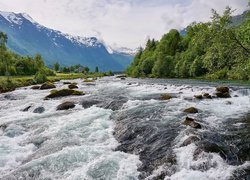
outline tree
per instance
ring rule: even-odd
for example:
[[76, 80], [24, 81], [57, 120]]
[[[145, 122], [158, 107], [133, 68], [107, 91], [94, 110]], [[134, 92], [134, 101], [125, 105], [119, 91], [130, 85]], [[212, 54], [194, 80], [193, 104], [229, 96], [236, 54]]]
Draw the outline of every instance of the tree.
[[0, 32], [0, 45], [1, 49], [6, 49], [7, 40], [8, 38], [6, 34], [2, 32]]
[[83, 73], [88, 74], [90, 70], [89, 67], [84, 67], [83, 69]]
[[60, 68], [60, 65], [57, 61], [54, 65], [54, 69], [57, 73], [58, 72]]
[[172, 72], [174, 68], [173, 67], [173, 56], [166, 56], [163, 58], [161, 58], [157, 60], [154, 66], [152, 72], [153, 70], [153, 75], [156, 77], [170, 77], [172, 74]]
[[97, 74], [99, 71], [99, 70], [98, 66], [96, 66], [95, 71]]
[[44, 61], [43, 63], [42, 56], [40, 54], [36, 54], [34, 58], [35, 63], [35, 67], [36, 71], [38, 71], [45, 66]]

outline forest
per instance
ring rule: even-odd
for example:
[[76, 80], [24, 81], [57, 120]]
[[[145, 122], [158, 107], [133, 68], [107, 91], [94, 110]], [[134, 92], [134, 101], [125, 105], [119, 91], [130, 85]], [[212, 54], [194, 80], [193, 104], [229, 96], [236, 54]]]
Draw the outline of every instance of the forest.
[[6, 45], [7, 43], [8, 37], [6, 33], [0, 32], [0, 76], [22, 76], [35, 75], [35, 81], [42, 82], [46, 80], [46, 76], [48, 76], [55, 75], [54, 71], [46, 67], [43, 60], [41, 55], [37, 53], [34, 57], [28, 56], [21, 56], [9, 50]]
[[131, 65], [127, 70], [127, 75], [134, 77], [173, 78], [194, 78], [217, 79], [244, 80], [250, 80], [250, 15], [249, 11], [245, 13], [244, 21], [238, 25], [232, 25], [232, 16], [233, 10], [229, 7], [227, 7], [222, 15], [221, 15], [214, 10], [212, 12], [211, 22], [201, 23], [193, 23], [187, 27], [186, 35], [182, 36], [177, 29], [173, 29], [163, 36], [159, 42], [153, 39], [148, 40], [144, 49], [140, 48], [137, 53]]

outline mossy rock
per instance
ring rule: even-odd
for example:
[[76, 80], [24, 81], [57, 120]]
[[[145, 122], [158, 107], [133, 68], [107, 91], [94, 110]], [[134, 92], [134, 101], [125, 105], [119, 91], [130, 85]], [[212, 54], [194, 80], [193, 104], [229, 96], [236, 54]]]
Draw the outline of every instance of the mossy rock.
[[65, 102], [57, 106], [57, 111], [60, 110], [64, 110], [73, 109], [75, 107], [75, 103], [73, 102]]
[[47, 83], [42, 84], [40, 88], [41, 90], [52, 89], [57, 87], [52, 83], [50, 82], [45, 82]]
[[67, 88], [72, 89], [78, 89], [78, 86], [74, 84], [71, 84], [67, 86], [69, 87]]
[[169, 100], [173, 98], [171, 95], [167, 94], [161, 94], [161, 95], [160, 99], [163, 100]]
[[195, 98], [200, 100], [204, 98], [203, 97], [202, 95], [194, 95]]
[[185, 108], [184, 112], [189, 113], [198, 113], [198, 109], [194, 107], [191, 107], [186, 109]]
[[84, 95], [86, 94], [81, 91], [78, 91], [70, 89], [63, 89], [61, 90], [52, 90], [50, 94], [48, 96], [47, 95], [45, 99], [55, 98], [69, 96], [73, 95], [77, 96]]
[[224, 86], [218, 86], [220, 87], [216, 87], [216, 91], [222, 93], [229, 93], [229, 88]]

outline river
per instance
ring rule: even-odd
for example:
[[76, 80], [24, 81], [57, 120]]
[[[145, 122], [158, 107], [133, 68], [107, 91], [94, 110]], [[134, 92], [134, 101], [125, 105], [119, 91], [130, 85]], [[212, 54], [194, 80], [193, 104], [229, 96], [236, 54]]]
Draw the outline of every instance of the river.
[[[124, 80], [113, 77], [104, 77], [92, 83], [84, 83], [81, 79], [71, 80], [79, 85], [79, 90], [86, 92], [85, 96], [72, 96], [50, 100], [44, 100], [51, 90], [33, 90], [28, 87], [21, 88], [9, 93], [0, 94], [0, 180], [89, 180], [95, 179], [102, 180], [132, 180], [141, 179], [156, 180], [160, 179], [173, 180], [233, 180], [250, 179], [250, 87], [229, 85], [231, 98], [196, 99], [192, 96], [204, 93], [215, 94], [216, 83], [186, 80], [136, 79], [128, 78]], [[187, 116], [193, 118], [202, 125], [200, 130], [181, 124]], [[66, 101], [72, 101], [76, 103], [76, 107], [70, 110], [56, 111], [58, 105]], [[200, 111], [195, 114], [187, 114], [182, 111], [190, 107], [195, 107]], [[173, 98], [169, 100], [159, 100], [162, 93], [169, 93]], [[55, 83], [57, 89], [67, 88], [62, 81]], [[36, 108], [44, 109], [43, 113], [33, 113]]]

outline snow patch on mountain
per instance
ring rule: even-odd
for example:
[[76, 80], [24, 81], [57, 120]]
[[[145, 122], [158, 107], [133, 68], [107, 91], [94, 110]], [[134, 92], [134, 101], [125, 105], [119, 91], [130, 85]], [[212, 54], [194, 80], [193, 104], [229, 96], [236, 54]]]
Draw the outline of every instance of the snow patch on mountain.
[[114, 53], [118, 53], [125, 54], [133, 56], [137, 53], [138, 49], [139, 48], [132, 49], [124, 47], [113, 47], [113, 51]]
[[98, 40], [97, 38], [93, 37], [86, 37], [74, 36], [67, 34], [61, 34], [63, 35], [72, 42], [76, 44], [88, 46], [86, 47], [101, 47], [102, 45], [103, 44], [99, 41]]
[[11, 23], [12, 23], [16, 24], [21, 25], [23, 21], [22, 20], [21, 14], [17, 14], [10, 12], [4, 12], [0, 11], [0, 15], [2, 15], [5, 19]]

